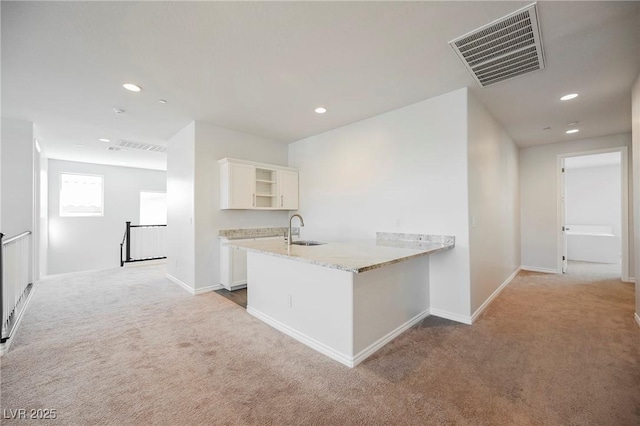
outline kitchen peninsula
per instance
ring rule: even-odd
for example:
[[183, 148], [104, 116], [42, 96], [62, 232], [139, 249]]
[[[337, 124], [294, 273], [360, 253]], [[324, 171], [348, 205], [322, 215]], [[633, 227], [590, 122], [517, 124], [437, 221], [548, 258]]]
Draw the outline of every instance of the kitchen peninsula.
[[429, 254], [454, 248], [454, 237], [416, 234], [378, 233], [376, 240], [357, 242], [331, 242], [313, 246], [288, 245], [281, 239], [246, 241], [231, 241], [226, 245], [247, 251], [247, 311], [252, 315], [316, 350], [350, 367], [357, 365], [394, 338], [429, 315]]

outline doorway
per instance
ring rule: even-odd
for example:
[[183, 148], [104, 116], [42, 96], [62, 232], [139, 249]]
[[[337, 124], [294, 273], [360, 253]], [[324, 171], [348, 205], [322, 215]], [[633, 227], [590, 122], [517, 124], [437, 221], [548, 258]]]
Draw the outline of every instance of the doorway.
[[558, 261], [558, 272], [573, 274], [602, 274], [618, 276], [624, 281], [629, 281], [628, 251], [628, 184], [627, 151], [626, 147], [612, 149], [566, 154], [558, 156], [559, 169], [558, 194], [559, 192], [558, 214], [559, 224], [558, 251], [560, 255]]

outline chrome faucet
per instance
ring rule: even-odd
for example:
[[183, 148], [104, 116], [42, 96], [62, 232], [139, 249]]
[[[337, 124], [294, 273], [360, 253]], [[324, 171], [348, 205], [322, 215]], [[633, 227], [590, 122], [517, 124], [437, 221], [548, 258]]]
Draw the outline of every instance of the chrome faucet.
[[289, 222], [288, 236], [287, 243], [289, 247], [290, 247], [292, 240], [292, 221], [294, 217], [298, 217], [300, 221], [300, 226], [304, 228], [304, 221], [301, 215], [299, 214], [294, 214], [290, 217]]

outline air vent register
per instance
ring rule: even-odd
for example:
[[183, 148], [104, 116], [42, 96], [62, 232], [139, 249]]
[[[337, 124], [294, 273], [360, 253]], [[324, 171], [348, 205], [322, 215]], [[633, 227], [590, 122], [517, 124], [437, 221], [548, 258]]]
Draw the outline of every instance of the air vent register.
[[485, 87], [518, 76], [539, 70], [545, 67], [541, 35], [539, 27], [536, 3], [530, 5], [454, 40], [449, 43], [458, 56], [480, 86]]

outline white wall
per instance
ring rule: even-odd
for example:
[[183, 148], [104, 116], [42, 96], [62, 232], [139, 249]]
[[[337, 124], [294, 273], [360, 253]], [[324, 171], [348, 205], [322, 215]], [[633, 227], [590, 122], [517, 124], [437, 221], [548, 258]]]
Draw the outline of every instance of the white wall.
[[469, 119], [469, 177], [470, 264], [471, 276], [471, 312], [475, 313], [483, 304], [520, 266], [519, 155], [519, 150], [506, 132], [485, 107], [470, 94], [468, 103]]
[[287, 226], [288, 212], [282, 211], [220, 210], [220, 170], [217, 160], [228, 157], [279, 165], [287, 165], [287, 146], [267, 139], [218, 127], [202, 122], [194, 122], [170, 139], [168, 145], [168, 228], [169, 244], [168, 273], [196, 292], [200, 292], [218, 286], [220, 281], [219, 248], [218, 231], [222, 229], [252, 227]]
[[469, 241], [468, 218], [467, 164], [467, 89], [465, 88], [292, 143], [289, 147], [289, 165], [300, 169], [300, 211], [306, 222], [301, 231], [303, 239], [331, 240], [374, 239], [376, 231], [409, 232], [454, 235], [456, 239], [456, 249], [433, 255], [430, 265], [431, 307], [452, 317], [459, 316], [468, 318], [470, 314]]
[[576, 168], [566, 169], [566, 224], [571, 225], [604, 225], [611, 226], [614, 234], [620, 238], [621, 234], [621, 166], [608, 166]]
[[[561, 154], [576, 153], [607, 148], [622, 147], [627, 147], [631, 145], [631, 134], [620, 134], [596, 138], [557, 143], [539, 146], [524, 148], [520, 150], [520, 178], [521, 186], [520, 191], [521, 207], [521, 262], [523, 267], [545, 270], [556, 272], [558, 263], [557, 236], [558, 225], [557, 214], [557, 156]], [[633, 251], [630, 246], [629, 274], [633, 276], [634, 272]], [[633, 227], [629, 226], [630, 234]]]
[[39, 236], [38, 239], [38, 257], [39, 261], [37, 275], [38, 279], [47, 274], [48, 268], [48, 159], [40, 154], [39, 163], [39, 180], [36, 184], [39, 202], [37, 207], [38, 221], [37, 219]]
[[34, 154], [33, 123], [27, 121], [7, 119], [3, 118], [1, 131], [2, 151], [2, 168], [1, 172], [2, 200], [2, 231], [7, 238], [26, 231], [34, 231], [34, 170], [33, 166]]
[[[126, 221], [137, 223], [139, 215], [139, 194], [141, 190], [166, 191], [166, 173], [161, 171], [54, 160], [50, 159], [48, 170], [49, 194], [49, 234], [48, 275], [87, 270], [113, 268], [119, 266], [119, 245], [124, 234]], [[59, 217], [59, 174], [62, 172], [94, 174], [104, 176], [104, 217]]]
[[[633, 182], [640, 182], [640, 74], [639, 74], [632, 88], [632, 142]], [[632, 185], [634, 214], [629, 216], [634, 218], [634, 227], [633, 238], [634, 244], [630, 244], [635, 248], [635, 264], [640, 266], [640, 184]], [[636, 319], [640, 326], [640, 295], [640, 285], [636, 284], [635, 288], [636, 302]], [[635, 280], [640, 282], [640, 276]]]
[[195, 280], [195, 263], [194, 202], [195, 154], [195, 122], [192, 122], [178, 133], [168, 140], [167, 149], [167, 274], [193, 288]]
[[195, 280], [195, 289], [220, 285], [220, 278], [218, 229], [253, 227], [287, 226], [289, 214], [285, 211], [220, 210], [220, 169], [217, 161], [222, 158], [229, 157], [277, 165], [287, 165], [287, 145], [267, 139], [218, 127], [202, 122], [196, 122], [195, 197], [195, 257], [196, 261]]

